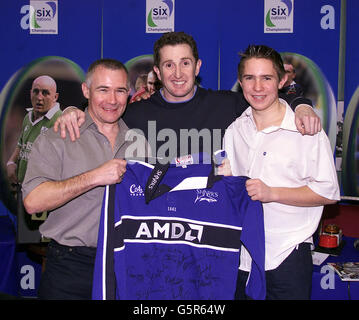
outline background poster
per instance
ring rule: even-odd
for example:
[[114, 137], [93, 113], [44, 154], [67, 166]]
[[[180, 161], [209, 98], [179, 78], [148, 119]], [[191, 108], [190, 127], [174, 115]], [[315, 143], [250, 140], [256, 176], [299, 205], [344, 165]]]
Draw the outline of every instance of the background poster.
[[[41, 74], [47, 74], [53, 77], [57, 82], [59, 97], [58, 101], [62, 109], [69, 105], [79, 105], [84, 102], [80, 85], [83, 79], [84, 72], [93, 60], [100, 58], [101, 52], [101, 21], [102, 17], [101, 6], [102, 0], [87, 1], [83, 0], [76, 1], [76, 5], [71, 1], [12, 0], [14, 1], [1, 1], [0, 8], [2, 15], [0, 31], [0, 38], [3, 44], [1, 54], [0, 67], [2, 71], [0, 75], [0, 123], [1, 133], [0, 148], [1, 166], [0, 179], [1, 187], [0, 191], [2, 200], [11, 211], [15, 210], [15, 202], [8, 189], [5, 165], [16, 145], [21, 129], [22, 120], [26, 113], [25, 109], [31, 107], [30, 100], [30, 92], [32, 81]], [[57, 19], [55, 26], [50, 28], [53, 16]], [[48, 19], [45, 25], [41, 19]], [[30, 31], [37, 26], [37, 32]]]
[[[323, 7], [327, 6], [328, 1], [324, 0], [313, 1], [307, 0], [296, 1], [292, 0], [285, 1], [281, 0], [254, 0], [245, 4], [240, 1], [231, 1], [221, 12], [220, 23], [222, 31], [220, 37], [221, 65], [221, 88], [229, 89], [235, 86], [237, 79], [237, 66], [240, 59], [238, 53], [244, 51], [249, 44], [263, 44], [273, 48], [288, 57], [292, 58], [297, 74], [295, 81], [303, 87], [306, 97], [310, 98], [322, 120], [323, 126], [331, 141], [332, 148], [334, 149], [336, 138], [336, 102], [338, 82], [339, 32], [340, 2], [336, 1], [330, 1], [333, 14], [327, 19], [328, 13], [321, 13]], [[269, 13], [272, 9], [276, 12], [283, 13], [287, 20], [293, 21], [293, 28], [278, 28], [272, 27], [272, 32], [266, 33], [262, 30], [267, 29]]]
[[[357, 47], [355, 32], [357, 28], [355, 16], [358, 6], [357, 1], [311, 0], [266, 0], [213, 2], [201, 1], [147, 0], [135, 1], [131, 0], [55, 1], [29, 0], [1, 1], [0, 8], [2, 15], [0, 35], [4, 45], [1, 54], [0, 95], [1, 157], [1, 182], [5, 182], [4, 166], [17, 138], [22, 119], [29, 104], [28, 95], [29, 86], [36, 72], [49, 72], [61, 82], [59, 89], [60, 96], [59, 101], [62, 106], [84, 103], [80, 89], [80, 83], [89, 64], [100, 57], [112, 57], [123, 61], [129, 69], [132, 86], [140, 72], [148, 72], [152, 67], [153, 43], [163, 34], [147, 32], [149, 9], [170, 17], [169, 27], [192, 34], [197, 42], [200, 57], [203, 61], [198, 80], [204, 88], [236, 90], [237, 66], [239, 61], [238, 52], [244, 50], [250, 44], [265, 44], [273, 47], [284, 55], [292, 57], [297, 69], [297, 82], [304, 87], [306, 96], [312, 99], [333, 147], [342, 158], [338, 171], [342, 182], [342, 193], [351, 196], [358, 196], [357, 135], [357, 87], [356, 72], [358, 68]], [[346, 28], [346, 41], [340, 42], [341, 22]], [[345, 64], [339, 64], [341, 48], [346, 48]], [[4, 202], [9, 202], [5, 187], [1, 187], [1, 194]], [[51, 27], [42, 27], [42, 19], [47, 19]], [[342, 110], [337, 111], [338, 100], [342, 100]], [[348, 5], [344, 15], [341, 9], [343, 3]], [[343, 132], [338, 143], [337, 130]], [[42, 32], [32, 30], [44, 28]], [[355, 179], [350, 175], [355, 172]]]
[[[6, 163], [17, 142], [26, 108], [30, 106], [29, 92], [33, 79], [40, 74], [48, 74], [57, 80], [60, 106], [85, 105], [80, 86], [89, 65], [95, 60], [101, 58], [116, 58], [125, 63], [129, 70], [132, 87], [138, 75], [151, 70], [153, 62], [153, 45], [166, 29], [186, 32], [192, 35], [197, 43], [202, 65], [198, 80], [200, 85], [209, 89], [237, 90], [237, 67], [239, 60], [238, 52], [245, 50], [249, 44], [266, 44], [292, 59], [297, 71], [296, 81], [304, 88], [306, 96], [312, 100], [330, 139], [336, 161], [342, 192], [342, 199], [359, 200], [359, 80], [359, 44], [357, 40], [359, 2], [355, 0], [229, 0], [225, 1], [183, 0], [18, 0], [4, 1], [0, 3], [0, 37], [2, 45], [0, 58], [0, 216], [7, 215], [16, 222], [17, 207], [15, 198], [9, 189], [6, 173]], [[41, 266], [30, 261], [24, 252], [17, 252], [16, 259], [9, 269], [14, 276], [9, 278], [10, 293], [20, 292], [22, 296], [34, 296], [41, 272]], [[10, 252], [15, 259], [15, 242]]]

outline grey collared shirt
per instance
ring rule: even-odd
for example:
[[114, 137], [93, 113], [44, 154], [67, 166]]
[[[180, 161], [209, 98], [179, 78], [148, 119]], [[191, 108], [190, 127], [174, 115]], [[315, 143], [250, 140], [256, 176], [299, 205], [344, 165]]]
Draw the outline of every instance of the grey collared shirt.
[[[103, 134], [99, 132], [96, 125], [86, 110], [86, 119], [80, 130], [80, 138], [73, 143], [69, 138], [62, 139], [59, 133], [49, 130], [38, 137], [34, 144], [31, 152], [25, 177], [22, 187], [24, 198], [35, 188], [42, 183], [48, 181], [61, 181], [93, 169], [114, 158], [125, 158], [127, 148], [131, 143], [127, 126], [121, 118], [119, 121], [120, 131], [116, 139], [115, 146], [113, 150], [109, 141]], [[98, 230], [102, 204], [105, 186], [100, 186], [90, 190], [60, 207], [50, 212], [49, 217], [40, 227], [40, 232], [43, 236], [53, 239], [62, 245], [96, 247]], [[147, 150], [145, 142], [142, 150]]]

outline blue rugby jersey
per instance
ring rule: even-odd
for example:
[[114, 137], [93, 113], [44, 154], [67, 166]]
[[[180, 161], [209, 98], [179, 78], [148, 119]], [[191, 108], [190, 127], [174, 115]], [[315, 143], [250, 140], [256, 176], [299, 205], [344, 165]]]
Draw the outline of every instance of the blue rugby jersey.
[[167, 191], [145, 204], [145, 187], [154, 167], [144, 162], [128, 162], [126, 173], [121, 183], [106, 187], [102, 209], [94, 276], [93, 299], [158, 300], [187, 300], [216, 299], [229, 300], [234, 299], [240, 256], [241, 242], [247, 248], [252, 257], [252, 267], [246, 289], [247, 294], [255, 299], [264, 299], [266, 290], [265, 283], [264, 259], [265, 255], [263, 213], [261, 202], [250, 200], [245, 188], [246, 177], [220, 177], [211, 188], [207, 188], [212, 164], [197, 164], [178, 167], [171, 165], [161, 179], [160, 185]]

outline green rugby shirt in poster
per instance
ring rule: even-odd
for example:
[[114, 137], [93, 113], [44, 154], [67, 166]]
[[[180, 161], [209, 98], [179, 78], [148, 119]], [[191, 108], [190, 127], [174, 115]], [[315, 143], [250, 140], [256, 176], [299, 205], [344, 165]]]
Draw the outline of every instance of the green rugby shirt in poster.
[[25, 117], [23, 121], [21, 135], [18, 142], [18, 146], [20, 150], [18, 161], [17, 172], [17, 176], [20, 183], [23, 181], [27, 167], [28, 158], [32, 148], [32, 144], [41, 133], [47, 130], [53, 126], [56, 120], [62, 113], [62, 112], [58, 103], [56, 103], [45, 115], [33, 122], [32, 119], [33, 108], [27, 109], [29, 111]]

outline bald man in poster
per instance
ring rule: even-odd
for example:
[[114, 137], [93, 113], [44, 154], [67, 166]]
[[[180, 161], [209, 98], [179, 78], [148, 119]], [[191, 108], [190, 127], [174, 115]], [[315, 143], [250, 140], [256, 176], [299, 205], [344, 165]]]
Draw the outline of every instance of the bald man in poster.
[[43, 75], [38, 77], [33, 81], [30, 96], [32, 107], [27, 109], [28, 112], [24, 118], [20, 137], [18, 143], [7, 164], [7, 175], [11, 184], [15, 185], [23, 181], [26, 171], [28, 158], [31, 151], [32, 144], [40, 133], [53, 126], [56, 120], [62, 113], [58, 102], [57, 101], [59, 95], [57, 92], [57, 86], [54, 79], [47, 75]]

